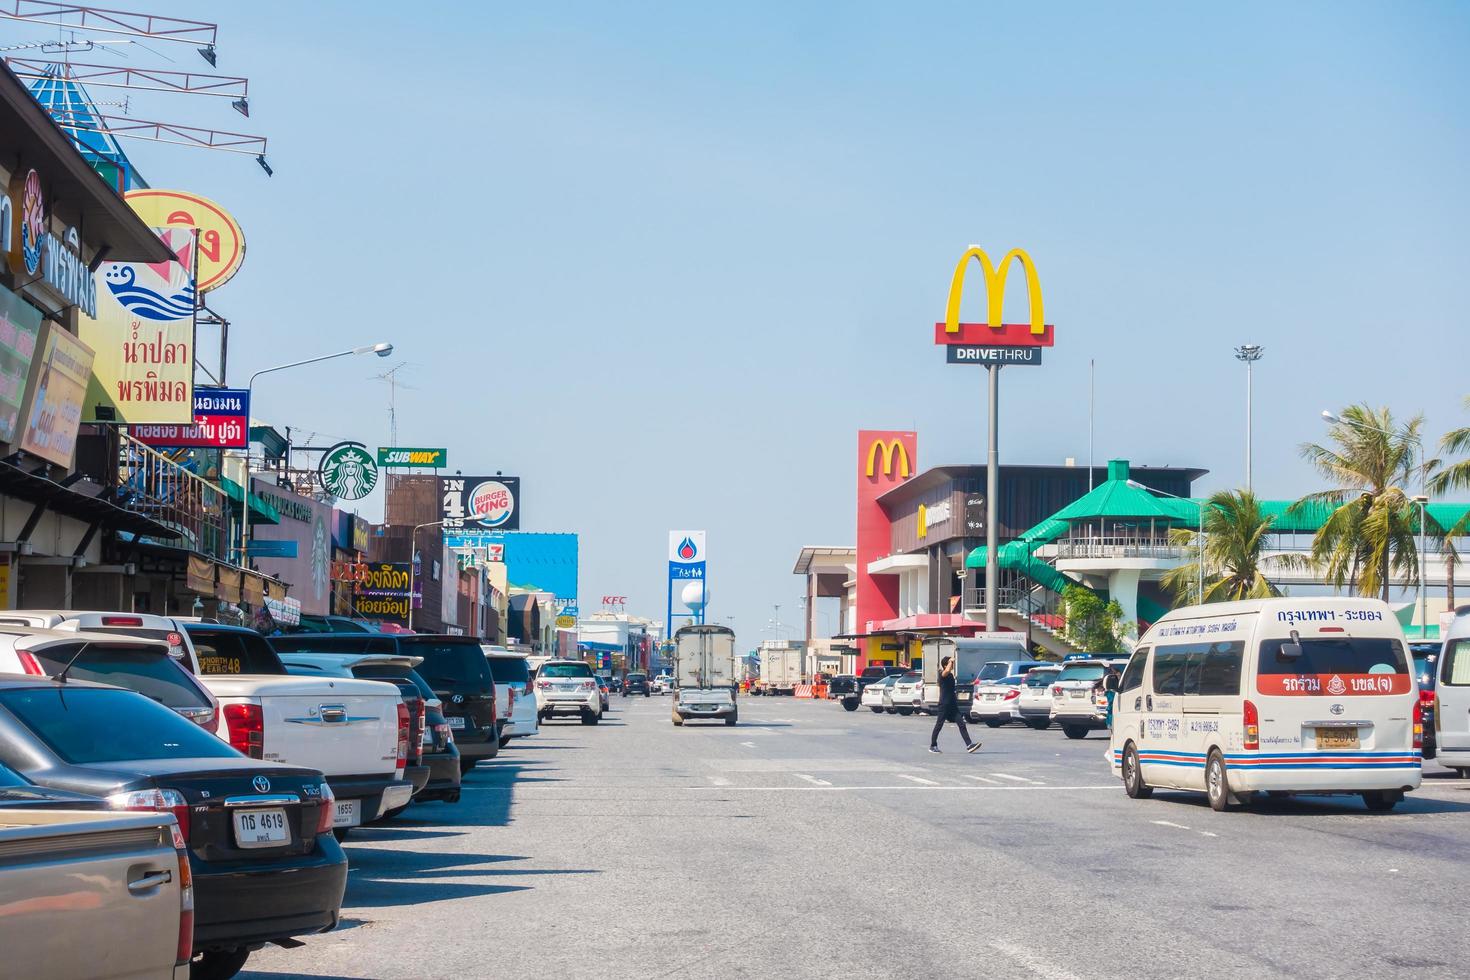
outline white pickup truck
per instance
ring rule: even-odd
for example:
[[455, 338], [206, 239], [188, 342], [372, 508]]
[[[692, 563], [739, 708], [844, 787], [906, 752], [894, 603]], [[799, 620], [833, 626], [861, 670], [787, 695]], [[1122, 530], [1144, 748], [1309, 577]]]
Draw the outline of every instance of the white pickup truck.
[[676, 684], [672, 709], [672, 721], [675, 726], [682, 726], [685, 721], [702, 718], [724, 721], [727, 726], [735, 726], [738, 721], [738, 709], [735, 698], [736, 670], [735, 633], [727, 627], [715, 625], [693, 625], [680, 628], [675, 634], [675, 674]]
[[397, 687], [383, 682], [340, 678], [307, 678], [289, 674], [266, 639], [250, 629], [147, 614], [60, 610], [0, 611], [0, 623], [148, 637], [167, 641], [183, 666], [193, 673], [220, 704], [219, 736], [247, 756], [321, 770], [337, 799], [333, 832], [342, 840], [352, 826], [368, 823], [410, 802], [414, 785], [405, 779], [411, 722]]

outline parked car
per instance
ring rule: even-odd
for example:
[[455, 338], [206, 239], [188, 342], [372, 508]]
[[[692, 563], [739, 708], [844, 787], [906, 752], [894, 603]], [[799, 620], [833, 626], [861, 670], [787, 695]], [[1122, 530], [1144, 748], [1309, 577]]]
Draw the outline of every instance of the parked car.
[[974, 684], [969, 716], [972, 721], [983, 722], [994, 729], [1020, 718], [1018, 706], [1021, 689], [1025, 681], [1025, 675], [1017, 673], [993, 680], [978, 681]]
[[1049, 719], [1060, 725], [1065, 735], [1072, 739], [1085, 738], [1089, 731], [1107, 728], [1107, 703], [1102, 688], [1102, 680], [1112, 666], [1109, 662], [1097, 659], [1066, 661], [1052, 685], [1052, 704]]
[[854, 711], [859, 707], [861, 690], [858, 677], [854, 675], [835, 675], [830, 680], [827, 687], [828, 699], [840, 701], [845, 710]]
[[521, 738], [536, 735], [538, 731], [538, 711], [527, 658], [502, 647], [482, 645], [496, 688], [498, 717], [505, 721], [501, 729], [500, 746], [504, 748], [511, 738]]
[[674, 689], [674, 679], [671, 675], [659, 674], [653, 680], [651, 686], [652, 693], [659, 694], [670, 694]]
[[888, 674], [883, 677], [865, 686], [860, 696], [860, 702], [862, 706], [868, 707], [875, 713], [885, 712], [886, 704], [885, 698], [891, 685], [897, 680], [900, 674]]
[[270, 642], [282, 653], [368, 653], [391, 654], [423, 658], [416, 670], [443, 703], [443, 711], [451, 727], [459, 753], [462, 772], [468, 772], [479, 760], [493, 758], [499, 751], [500, 734], [494, 681], [478, 641], [473, 637], [427, 634], [293, 634], [273, 637]]
[[332, 615], [304, 615], [300, 617], [299, 623], [286, 628], [284, 632], [293, 633], [376, 633], [381, 632], [379, 625], [371, 621], [344, 616]]
[[542, 665], [537, 672], [535, 681], [538, 711], [541, 719], [546, 720], [560, 714], [578, 714], [584, 725], [595, 725], [601, 721], [603, 708], [600, 691], [591, 669], [585, 662], [571, 660], [552, 660]]
[[623, 686], [623, 681], [619, 678], [615, 676], [609, 676], [605, 677], [607, 689], [610, 694], [620, 694]]
[[1049, 665], [1031, 669], [1025, 674], [1015, 704], [1015, 714], [1025, 723], [1036, 730], [1045, 730], [1050, 726], [1053, 699], [1051, 687], [1063, 668], [1059, 665]]
[[422, 758], [429, 771], [428, 780], [424, 787], [414, 795], [414, 802], [441, 801], [454, 804], [461, 799], [461, 757], [448, 720], [443, 711], [443, 702], [416, 670], [385, 666], [365, 665], [354, 670], [357, 675], [365, 679], [386, 679], [400, 676], [416, 685], [424, 700], [425, 716], [421, 737], [423, 750]]
[[610, 688], [608, 678], [602, 675], [593, 675], [598, 686], [601, 708], [601, 712], [607, 712], [610, 702]]
[[[224, 978], [239, 972], [253, 948], [331, 929], [337, 924], [347, 876], [347, 859], [331, 833], [335, 809], [331, 787], [318, 770], [245, 757], [216, 737], [137, 692], [80, 681], [8, 675], [0, 678], [0, 762], [42, 786], [103, 797], [113, 809], [171, 813], [186, 845], [194, 893], [193, 978]], [[95, 949], [96, 936], [72, 934], [79, 946]], [[57, 975], [45, 969], [35, 976]]]
[[895, 665], [871, 665], [866, 667], [857, 675], [858, 691], [860, 697], [869, 685], [880, 681], [889, 676], [908, 672], [909, 668]]
[[902, 674], [894, 675], [896, 679], [887, 687], [884, 698], [884, 706], [888, 713], [898, 713], [904, 715], [910, 715], [922, 708], [924, 680], [922, 672], [910, 671]]
[[646, 673], [631, 673], [626, 675], [622, 693], [624, 697], [635, 694], [641, 694], [646, 697], [650, 695], [650, 683]]
[[1423, 721], [1423, 758], [1433, 760], [1437, 754], [1435, 716], [1438, 664], [1442, 644], [1438, 642], [1410, 642], [1409, 647], [1417, 680]]
[[173, 651], [184, 652], [182, 644], [175, 647], [164, 641], [107, 633], [82, 632], [10, 625], [0, 627], [0, 671], [34, 675], [54, 675], [67, 667], [70, 677], [118, 686], [137, 691], [168, 707], [211, 732], [217, 732], [220, 721], [217, 702], [211, 693], [173, 656]]
[[186, 845], [175, 818], [169, 813], [118, 813], [97, 797], [36, 786], [14, 771], [0, 765], [0, 852], [11, 857], [0, 862], [0, 944], [7, 977], [61, 977], [90, 980], [154, 977], [187, 980], [192, 955], [194, 900]]

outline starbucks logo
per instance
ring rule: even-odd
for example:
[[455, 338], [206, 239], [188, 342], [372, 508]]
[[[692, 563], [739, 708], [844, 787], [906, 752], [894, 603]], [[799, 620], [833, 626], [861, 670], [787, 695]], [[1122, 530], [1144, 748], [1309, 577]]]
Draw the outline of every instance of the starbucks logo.
[[359, 443], [343, 442], [332, 447], [323, 455], [319, 467], [319, 478], [326, 492], [341, 500], [358, 500], [367, 496], [374, 488], [378, 480], [378, 466], [372, 455]]

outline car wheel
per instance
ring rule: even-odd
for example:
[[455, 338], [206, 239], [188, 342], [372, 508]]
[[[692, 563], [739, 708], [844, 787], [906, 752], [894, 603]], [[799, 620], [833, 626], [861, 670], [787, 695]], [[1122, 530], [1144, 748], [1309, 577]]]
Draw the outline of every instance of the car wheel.
[[843, 701], [842, 705], [845, 710], [851, 712], [856, 711], [859, 706], [859, 702], [849, 699]]
[[503, 749], [507, 747], [511, 739], [511, 736], [502, 736], [499, 740], [499, 747]]
[[1153, 789], [1144, 782], [1136, 748], [1131, 742], [1125, 749], [1122, 764], [1122, 775], [1125, 792], [1128, 797], [1134, 799], [1147, 799], [1152, 795]]
[[601, 719], [601, 713], [584, 712], [581, 718], [582, 725], [597, 725]]
[[897, 714], [898, 709], [894, 707], [886, 707], [886, 712], [890, 714]]
[[1051, 723], [1049, 719], [1032, 719], [1027, 722], [1031, 728], [1039, 731], [1048, 729]]
[[237, 948], [233, 949], [205, 951], [196, 955], [190, 964], [190, 980], [229, 980], [241, 971], [248, 958], [250, 952], [248, 948]]
[[995, 728], [1001, 727], [1006, 723], [1004, 719], [985, 719], [985, 723], [988, 727]]
[[1083, 727], [1063, 725], [1063, 731], [1066, 737], [1070, 739], [1083, 739], [1087, 737], [1088, 729]]
[[350, 828], [346, 827], [335, 827], [332, 831], [334, 837], [339, 843], [345, 841], [349, 834]]
[[1228, 809], [1230, 801], [1230, 791], [1227, 772], [1223, 757], [1217, 748], [1210, 752], [1206, 765], [1205, 779], [1207, 795], [1211, 808], [1218, 812], [1223, 812]]
[[725, 717], [725, 725], [732, 727], [736, 725], [738, 721], [738, 713], [733, 713]]
[[[879, 706], [870, 706], [870, 710], [876, 713], [883, 713], [883, 708]], [[1465, 771], [1461, 769], [1462, 775], [1463, 775]]]
[[1361, 794], [1367, 809], [1372, 812], [1390, 812], [1402, 799], [1402, 794], [1395, 791], [1380, 790], [1365, 792]]
[[913, 708], [897, 708], [896, 711], [900, 714], [906, 716], [910, 716], [913, 712]]
[[476, 760], [471, 759], [467, 760], [462, 758], [459, 763], [461, 775], [467, 774], [476, 767]]

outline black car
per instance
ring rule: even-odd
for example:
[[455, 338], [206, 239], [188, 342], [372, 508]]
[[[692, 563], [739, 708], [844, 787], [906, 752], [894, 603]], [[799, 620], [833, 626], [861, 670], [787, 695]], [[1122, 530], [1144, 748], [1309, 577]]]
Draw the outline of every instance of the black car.
[[250, 952], [266, 944], [330, 930], [337, 925], [347, 877], [347, 860], [331, 832], [334, 804], [332, 793], [320, 771], [247, 758], [216, 737], [137, 692], [79, 681], [0, 675], [0, 762], [40, 786], [102, 797], [115, 809], [172, 812], [187, 843], [195, 897], [194, 978], [229, 978], [241, 969]]
[[615, 676], [609, 676], [605, 679], [607, 689], [610, 694], [616, 694], [621, 693], [623, 686], [623, 681]]
[[414, 685], [421, 696], [424, 713], [424, 722], [420, 729], [422, 761], [429, 771], [426, 784], [416, 792], [413, 798], [415, 802], [443, 801], [452, 803], [460, 801], [461, 792], [460, 754], [452, 736], [449, 723], [442, 710], [443, 704], [426, 681], [412, 668], [375, 664], [361, 664], [353, 668], [354, 675], [363, 679], [382, 680]]
[[280, 652], [361, 653], [394, 654], [424, 658], [416, 670], [440, 699], [460, 755], [461, 772], [468, 772], [481, 759], [493, 758], [499, 753], [500, 733], [504, 721], [496, 717], [494, 680], [479, 641], [473, 637], [427, 634], [292, 634], [272, 637], [271, 642]]
[[0, 809], [33, 810], [55, 809], [78, 810], [96, 810], [109, 808], [107, 802], [95, 796], [48, 788], [34, 784], [13, 770], [0, 764]]
[[854, 675], [834, 675], [827, 684], [828, 698], [840, 701], [846, 711], [856, 711], [860, 704], [861, 688], [858, 677]]
[[1434, 759], [1437, 753], [1437, 743], [1435, 733], [1435, 695], [1438, 672], [1437, 667], [1441, 649], [1440, 642], [1411, 642], [1409, 645], [1419, 688], [1423, 730], [1422, 751], [1423, 759]]
[[880, 681], [886, 677], [895, 674], [901, 674], [907, 672], [910, 668], [893, 665], [872, 665], [864, 668], [856, 678], [857, 684], [857, 693], [859, 697], [868, 685]]
[[628, 673], [624, 679], [622, 693], [624, 697], [635, 694], [641, 694], [646, 697], [651, 696], [650, 684], [646, 673]]

